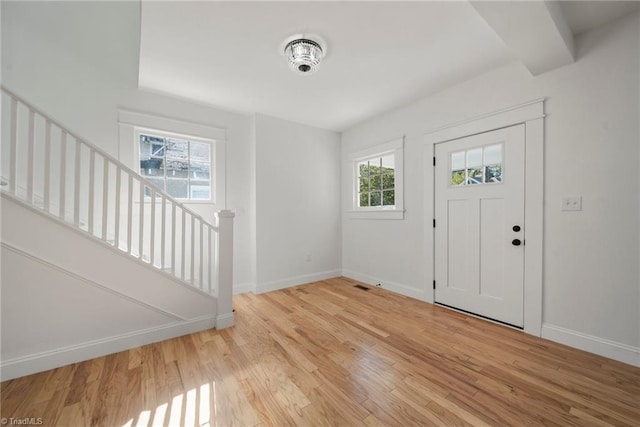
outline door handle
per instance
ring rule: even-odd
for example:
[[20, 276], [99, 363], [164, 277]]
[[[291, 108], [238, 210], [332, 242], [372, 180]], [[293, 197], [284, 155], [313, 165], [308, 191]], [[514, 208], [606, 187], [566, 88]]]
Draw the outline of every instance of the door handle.
[[512, 228], [513, 231], [515, 232], [519, 232], [521, 229], [522, 228], [518, 225], [514, 225]]
[[522, 242], [521, 241], [520, 239], [516, 239], [512, 240], [512, 245], [516, 246], [520, 246]]

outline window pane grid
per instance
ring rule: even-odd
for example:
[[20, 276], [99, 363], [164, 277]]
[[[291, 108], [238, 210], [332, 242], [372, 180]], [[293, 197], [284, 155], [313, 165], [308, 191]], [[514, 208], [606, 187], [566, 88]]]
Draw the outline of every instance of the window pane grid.
[[470, 185], [499, 183], [503, 181], [502, 164], [502, 156], [503, 144], [492, 145], [456, 152], [450, 154], [450, 186], [465, 186]]
[[140, 173], [160, 188], [172, 196], [180, 199], [201, 200], [211, 200], [211, 144], [202, 142], [191, 141], [187, 139], [173, 138], [144, 134], [140, 134], [139, 138], [140, 168]]
[[370, 207], [395, 206], [395, 180], [394, 155], [386, 155], [356, 162], [357, 174], [357, 199], [359, 207]]

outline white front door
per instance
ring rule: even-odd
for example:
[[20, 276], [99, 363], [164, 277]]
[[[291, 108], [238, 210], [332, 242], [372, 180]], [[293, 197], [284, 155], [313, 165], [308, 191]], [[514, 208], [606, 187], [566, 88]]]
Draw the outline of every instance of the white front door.
[[523, 327], [524, 261], [524, 219], [525, 135], [524, 124], [441, 143], [435, 146], [436, 163], [435, 174], [435, 301], [439, 303], [519, 327]]

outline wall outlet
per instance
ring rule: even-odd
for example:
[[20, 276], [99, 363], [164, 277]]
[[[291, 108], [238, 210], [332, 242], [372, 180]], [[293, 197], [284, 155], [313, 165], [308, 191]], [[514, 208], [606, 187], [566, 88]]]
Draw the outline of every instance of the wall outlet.
[[562, 204], [561, 211], [582, 211], [582, 196], [564, 196], [562, 199]]

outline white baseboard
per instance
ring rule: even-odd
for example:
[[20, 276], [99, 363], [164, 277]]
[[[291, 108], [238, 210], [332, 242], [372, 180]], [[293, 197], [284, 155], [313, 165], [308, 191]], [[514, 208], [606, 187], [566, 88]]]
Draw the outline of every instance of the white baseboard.
[[226, 314], [220, 315], [216, 317], [216, 326], [215, 326], [217, 330], [228, 328], [233, 326], [234, 324], [235, 317], [234, 313], [228, 313]]
[[635, 366], [640, 367], [640, 348], [635, 347], [593, 336], [561, 327], [549, 324], [542, 324], [542, 337], [546, 339], [602, 356]]
[[406, 296], [414, 298], [426, 302], [433, 303], [433, 293], [423, 289], [419, 289], [387, 280], [348, 270], [342, 270], [342, 276], [375, 286], [379, 284], [381, 288]]
[[257, 294], [268, 292], [299, 285], [341, 276], [341, 270], [331, 270], [293, 277], [280, 280], [263, 283], [257, 285], [255, 292]]
[[3, 381], [71, 364], [149, 344], [216, 327], [217, 317], [213, 315], [209, 315], [196, 318], [161, 326], [128, 333], [75, 345], [3, 361], [0, 364], [0, 379]]
[[233, 287], [233, 295], [235, 295], [249, 292], [253, 292], [255, 288], [255, 285], [251, 283], [244, 283], [240, 284], [234, 284]]

